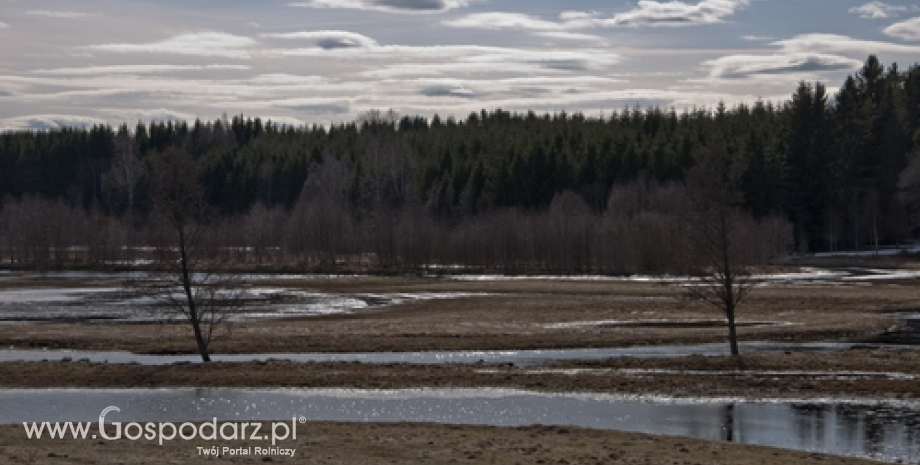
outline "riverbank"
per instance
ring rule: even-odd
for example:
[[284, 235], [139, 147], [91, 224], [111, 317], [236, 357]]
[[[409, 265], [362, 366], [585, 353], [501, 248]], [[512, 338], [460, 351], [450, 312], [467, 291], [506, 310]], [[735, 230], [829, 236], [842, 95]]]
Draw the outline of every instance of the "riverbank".
[[159, 366], [81, 362], [20, 362], [0, 363], [0, 388], [119, 388], [202, 387], [253, 387], [389, 389], [423, 387], [499, 387], [558, 392], [589, 392], [677, 397], [790, 398], [920, 399], [920, 363], [916, 352], [859, 348], [832, 354], [798, 354], [754, 355], [742, 357], [743, 367], [730, 357], [689, 357], [654, 359], [617, 358], [593, 362], [569, 362], [543, 366], [518, 367], [503, 365], [473, 364], [414, 365], [405, 364], [319, 363], [299, 363], [277, 360], [259, 362], [192, 364], [187, 363]]

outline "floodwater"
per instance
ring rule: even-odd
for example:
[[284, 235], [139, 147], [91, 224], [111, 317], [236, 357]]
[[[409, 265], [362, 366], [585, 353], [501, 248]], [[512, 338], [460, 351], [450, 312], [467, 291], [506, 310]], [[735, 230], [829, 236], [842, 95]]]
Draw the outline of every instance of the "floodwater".
[[[213, 361], [230, 362], [263, 361], [271, 359], [301, 362], [329, 362], [396, 363], [423, 364], [464, 363], [511, 364], [519, 366], [536, 365], [562, 361], [585, 360], [598, 360], [617, 357], [654, 358], [689, 356], [693, 355], [714, 356], [728, 355], [728, 345], [724, 343], [709, 344], [642, 346], [609, 348], [455, 351], [389, 352], [347, 353], [288, 353], [266, 354], [212, 355]], [[147, 365], [158, 365], [201, 362], [198, 355], [147, 355], [124, 352], [101, 352], [58, 350], [31, 350], [9, 349], [0, 351], [0, 362], [25, 361], [31, 362], [38, 361], [83, 360], [94, 362], [119, 363], [135, 363]], [[802, 353], [831, 353], [850, 349], [858, 344], [833, 342], [815, 343], [745, 342], [739, 344], [743, 354], [763, 354], [793, 352]], [[860, 346], [882, 347], [894, 350], [914, 350], [911, 346], [865, 345]]]
[[[42, 323], [136, 323], [164, 321], [176, 317], [163, 309], [164, 297], [139, 297], [126, 295], [124, 291], [115, 287], [102, 287], [64, 288], [51, 288], [0, 289], [0, 324]], [[452, 292], [440, 293], [424, 292], [420, 293], [350, 294], [346, 295], [319, 293], [282, 288], [250, 286], [242, 290], [238, 298], [241, 305], [229, 311], [227, 319], [234, 320], [260, 318], [314, 316], [355, 313], [420, 300], [453, 299], [483, 296], [488, 294]]]
[[[753, 276], [759, 286], [784, 285], [794, 285], [854, 283], [878, 281], [891, 281], [915, 279], [920, 277], [920, 271], [908, 270], [863, 268], [858, 267], [827, 269], [812, 267], [803, 267], [795, 272], [773, 273]], [[590, 281], [613, 282], [641, 282], [687, 284], [698, 282], [698, 278], [687, 276], [661, 275], [640, 275], [622, 276], [600, 275], [453, 275], [450, 280], [487, 282], [494, 281], [522, 281], [526, 280], [547, 281]]]
[[[128, 296], [121, 287], [125, 279], [140, 277], [135, 273], [77, 272], [37, 273], [1, 273], [0, 281], [9, 284], [0, 290], [0, 324], [14, 324], [47, 322], [70, 323], [87, 323], [154, 322], [174, 318], [164, 311], [150, 311], [151, 307], [164, 303], [165, 298], [141, 298]], [[240, 292], [241, 306], [233, 310], [227, 317], [232, 320], [260, 318], [349, 314], [419, 300], [468, 298], [489, 295], [481, 293], [455, 292], [435, 293], [339, 294], [318, 293], [284, 287], [284, 281], [300, 282], [318, 279], [347, 279], [361, 276], [329, 275], [294, 275], [247, 275], [244, 280], [247, 284]], [[757, 276], [760, 285], [864, 284], [875, 281], [913, 279], [920, 277], [920, 271], [888, 270], [865, 268], [833, 269], [803, 268], [796, 272]], [[456, 275], [446, 279], [469, 281], [537, 280], [552, 281], [611, 281], [664, 282], [691, 285], [695, 278], [676, 276], [551, 276]], [[42, 282], [70, 281], [74, 285], [59, 287], [36, 287]], [[30, 286], [16, 287], [16, 282], [30, 282]], [[282, 286], [270, 287], [264, 285], [268, 280]]]
[[680, 399], [631, 398], [598, 394], [557, 394], [505, 389], [412, 389], [400, 390], [290, 389], [186, 389], [24, 390], [0, 390], [0, 423], [72, 421], [97, 422], [101, 411], [111, 405], [121, 409], [106, 415], [106, 422], [204, 421], [213, 419], [234, 421], [306, 419], [310, 421], [389, 422], [426, 422], [496, 426], [563, 425], [693, 437], [712, 440], [724, 440], [841, 455], [863, 456], [890, 462], [916, 462], [920, 456], [920, 404], [865, 401], [782, 401], [778, 400], [742, 401], [735, 399]]

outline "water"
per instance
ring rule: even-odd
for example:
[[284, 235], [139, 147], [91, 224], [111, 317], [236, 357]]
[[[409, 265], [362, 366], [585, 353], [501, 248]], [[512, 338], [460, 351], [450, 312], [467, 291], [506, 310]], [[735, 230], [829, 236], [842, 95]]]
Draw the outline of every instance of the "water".
[[[512, 364], [522, 366], [577, 360], [599, 360], [618, 357], [653, 358], [678, 357], [695, 355], [712, 356], [724, 356], [729, 354], [727, 343], [710, 343], [690, 345], [672, 345], [601, 348], [507, 350], [435, 351], [409, 352], [329, 353], [286, 353], [264, 354], [212, 355], [212, 361], [229, 362], [263, 361], [270, 359], [304, 362], [341, 362], [430, 364], [467, 363]], [[111, 363], [137, 363], [147, 365], [158, 365], [201, 362], [198, 355], [148, 355], [125, 352], [105, 352], [54, 350], [29, 350], [9, 349], [0, 351], [0, 362], [82, 360]], [[745, 342], [740, 344], [740, 351], [745, 354], [764, 354], [789, 352], [830, 353], [851, 349], [857, 344], [832, 342], [812, 343]], [[914, 347], [877, 345], [871, 345], [896, 350], [912, 350]]]
[[[45, 288], [0, 289], [0, 324], [39, 323], [130, 323], [157, 322], [173, 319], [177, 316], [163, 308], [166, 296], [140, 297], [127, 295], [124, 290], [116, 287]], [[370, 293], [339, 295], [271, 287], [251, 286], [240, 290], [239, 305], [227, 313], [228, 320], [259, 319], [278, 317], [297, 317], [355, 313], [415, 301], [466, 298], [489, 295], [480, 293], [449, 292], [393, 293], [376, 294]]]
[[427, 422], [492, 426], [563, 425], [732, 441], [833, 454], [862, 456], [892, 462], [899, 460], [911, 462], [920, 459], [920, 404], [864, 401], [740, 401], [736, 399], [702, 399], [688, 400], [632, 398], [599, 394], [557, 394], [505, 389], [408, 389], [404, 390], [290, 389], [220, 389], [0, 390], [0, 423], [47, 421], [97, 421], [101, 411], [108, 406], [118, 406], [122, 411], [107, 414], [106, 422], [238, 420], [285, 420], [303, 417], [309, 421], [388, 422]]

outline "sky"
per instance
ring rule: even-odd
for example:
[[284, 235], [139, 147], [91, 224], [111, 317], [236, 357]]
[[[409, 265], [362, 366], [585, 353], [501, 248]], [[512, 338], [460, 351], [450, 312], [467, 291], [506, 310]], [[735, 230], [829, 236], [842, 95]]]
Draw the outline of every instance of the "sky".
[[872, 54], [905, 70], [920, 60], [920, 6], [909, 1], [793, 0], [568, 0], [249, 0], [0, 0], [0, 131], [172, 120], [209, 120], [238, 114], [296, 126], [347, 122], [370, 110], [394, 110], [400, 114], [465, 118], [471, 111], [490, 110], [581, 113], [596, 117], [636, 106], [683, 109], [746, 102], [787, 100], [800, 81], [822, 81], [833, 91]]

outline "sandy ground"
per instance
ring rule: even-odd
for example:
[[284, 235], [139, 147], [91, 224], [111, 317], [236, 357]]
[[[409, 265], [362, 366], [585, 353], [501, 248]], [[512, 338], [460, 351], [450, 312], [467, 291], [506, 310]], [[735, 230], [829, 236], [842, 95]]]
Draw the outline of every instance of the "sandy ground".
[[295, 449], [294, 458], [277, 456], [224, 456], [217, 460], [199, 454], [198, 447], [226, 446], [235, 448], [264, 447], [266, 443], [246, 441], [181, 441], [159, 445], [153, 441], [118, 440], [114, 441], [59, 439], [27, 440], [22, 426], [0, 426], [0, 459], [10, 464], [61, 465], [142, 464], [285, 463], [371, 465], [390, 464], [524, 464], [647, 465], [670, 464], [692, 465], [713, 464], [738, 465], [834, 464], [851, 465], [877, 463], [865, 460], [726, 443], [691, 439], [561, 427], [500, 428], [407, 424], [352, 424], [318, 423], [299, 426], [296, 440], [284, 442], [282, 447]]
[[[786, 354], [743, 357], [743, 366], [728, 357], [647, 360], [621, 359], [530, 367], [483, 365], [369, 365], [354, 363], [295, 363], [282, 361], [170, 365], [165, 367], [68, 362], [0, 363], [0, 387], [159, 387], [163, 386], [340, 387], [378, 388], [431, 386], [452, 387], [494, 386], [553, 391], [580, 391], [687, 396], [920, 398], [920, 359], [912, 352], [857, 349], [830, 355]], [[233, 324], [228, 334], [220, 334], [212, 348], [215, 353], [267, 353], [333, 351], [381, 351], [597, 347], [724, 341], [725, 327], [704, 322], [720, 319], [718, 310], [683, 298], [680, 288], [650, 283], [516, 281], [512, 282], [461, 282], [408, 278], [348, 278], [265, 284], [326, 292], [482, 292], [490, 295], [463, 299], [417, 302], [359, 314]], [[384, 463], [609, 464], [703, 464], [870, 463], [859, 460], [724, 443], [569, 428], [519, 428], [457, 427], [437, 425], [312, 424], [303, 426], [297, 459], [272, 457], [273, 462], [372, 464]], [[741, 340], [811, 341], [828, 340], [868, 340], [896, 323], [893, 313], [918, 311], [920, 286], [904, 281], [865, 285], [785, 285], [756, 290], [739, 311]], [[189, 331], [182, 325], [98, 325], [34, 324], [0, 326], [0, 347], [36, 347], [131, 351], [143, 353], [193, 353]], [[211, 463], [215, 460], [197, 455], [195, 442], [163, 447], [143, 442], [28, 441], [20, 427], [0, 427], [0, 462], [20, 464]], [[240, 463], [266, 463], [265, 457], [225, 458]]]

